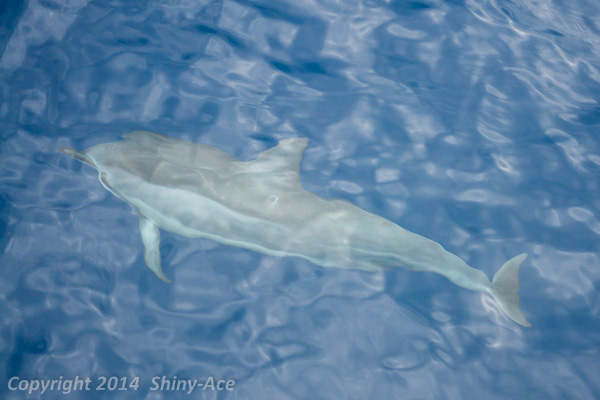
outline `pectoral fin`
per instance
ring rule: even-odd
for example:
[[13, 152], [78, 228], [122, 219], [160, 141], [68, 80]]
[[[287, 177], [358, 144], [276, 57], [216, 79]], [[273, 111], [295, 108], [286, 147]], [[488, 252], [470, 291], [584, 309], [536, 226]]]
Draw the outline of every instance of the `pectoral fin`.
[[165, 282], [170, 283], [172, 282], [164, 275], [161, 265], [161, 258], [159, 246], [160, 244], [160, 233], [158, 227], [150, 220], [140, 215], [140, 229], [142, 238], [145, 248], [144, 258], [147, 265], [155, 274], [159, 278]]

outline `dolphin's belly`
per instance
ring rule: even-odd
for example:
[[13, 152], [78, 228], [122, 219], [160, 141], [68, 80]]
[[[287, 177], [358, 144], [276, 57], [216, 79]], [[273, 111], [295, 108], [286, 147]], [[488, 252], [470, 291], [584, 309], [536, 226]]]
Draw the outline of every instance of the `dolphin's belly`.
[[[238, 246], [273, 255], [293, 255], [311, 257], [311, 253], [325, 253], [323, 249], [317, 249], [312, 246], [303, 245], [300, 233], [305, 231], [294, 217], [284, 221], [278, 218], [259, 217], [232, 209], [207, 197], [174, 188], [163, 188], [157, 190], [148, 184], [137, 184], [135, 193], [125, 188], [113, 187], [119, 196], [156, 224], [162, 229], [191, 238], [209, 238], [219, 242]], [[326, 248], [325, 244], [317, 247]]]
[[[322, 206], [329, 201], [314, 197], [321, 207], [313, 207], [310, 215], [305, 211], [283, 213], [274, 206], [270, 212], [267, 206], [259, 212], [250, 213], [231, 208], [205, 196], [175, 188], [161, 187], [159, 191], [154, 185], [138, 181], [135, 186], [111, 184], [115, 193], [162, 229], [191, 238], [207, 238], [226, 244], [233, 245], [276, 256], [298, 256], [309, 260], [318, 265], [329, 267], [375, 269], [373, 262], [361, 260], [361, 242], [370, 240], [369, 235], [373, 233], [364, 225], [370, 221], [356, 221], [352, 212], [334, 205]], [[300, 202], [298, 209], [309, 210], [311, 205]]]
[[[118, 180], [107, 176], [111, 190], [162, 229], [191, 238], [207, 238], [226, 244], [245, 248], [276, 256], [299, 256], [321, 266], [372, 270], [397, 265], [411, 269], [411, 259], [424, 257], [418, 249], [430, 241], [403, 229], [390, 221], [361, 209], [348, 202], [336, 200], [326, 200], [312, 194], [278, 192], [277, 196], [268, 191], [263, 195], [255, 193], [246, 195], [246, 203], [239, 200], [243, 198], [241, 194], [235, 194], [236, 201], [227, 203], [227, 199], [215, 199], [201, 193], [168, 186], [160, 186], [140, 179], [124, 178]], [[380, 237], [387, 237], [387, 241], [380, 241]], [[405, 253], [400, 259], [398, 253]], [[416, 257], [409, 257], [413, 252]]]

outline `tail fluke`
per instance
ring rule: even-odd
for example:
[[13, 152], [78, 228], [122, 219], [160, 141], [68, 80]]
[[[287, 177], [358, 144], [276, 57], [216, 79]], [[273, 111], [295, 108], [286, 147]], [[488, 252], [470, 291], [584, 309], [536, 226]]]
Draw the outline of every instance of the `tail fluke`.
[[519, 270], [522, 263], [526, 258], [527, 254], [523, 253], [507, 261], [493, 277], [490, 293], [505, 314], [514, 321], [521, 325], [529, 328], [533, 325], [527, 321], [520, 308], [518, 291], [519, 289]]

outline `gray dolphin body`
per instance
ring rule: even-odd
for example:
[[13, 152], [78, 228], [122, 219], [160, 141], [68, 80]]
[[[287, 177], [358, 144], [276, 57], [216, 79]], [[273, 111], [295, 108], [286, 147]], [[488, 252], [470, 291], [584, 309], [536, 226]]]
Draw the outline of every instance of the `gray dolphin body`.
[[242, 162], [216, 148], [175, 139], [147, 131], [135, 131], [123, 135], [123, 139], [114, 143], [101, 144], [82, 151], [69, 148], [59, 148], [65, 153], [99, 170], [99, 178], [105, 188], [130, 205], [139, 217], [141, 234], [145, 249], [145, 263], [161, 280], [169, 282], [162, 270], [159, 246], [160, 236], [159, 228], [191, 238], [205, 238], [275, 256], [294, 256], [303, 258], [323, 267], [335, 267], [375, 271], [397, 266], [416, 271], [429, 271], [443, 275], [454, 283], [467, 289], [489, 293], [508, 317], [524, 326], [531, 326], [519, 308], [519, 269], [527, 254], [521, 254], [506, 262], [490, 281], [483, 272], [470, 267], [463, 260], [444, 250], [440, 244], [406, 230], [388, 220], [363, 210], [348, 201], [322, 198], [303, 189], [299, 177], [300, 163], [309, 139], [303, 138], [282, 140], [277, 146], [261, 153], [254, 161]]

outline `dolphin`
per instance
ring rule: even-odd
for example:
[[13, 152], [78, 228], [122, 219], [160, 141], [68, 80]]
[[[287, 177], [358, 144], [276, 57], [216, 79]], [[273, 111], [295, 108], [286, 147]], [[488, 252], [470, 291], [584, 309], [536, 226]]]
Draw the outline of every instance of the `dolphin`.
[[308, 138], [293, 138], [280, 141], [278, 145], [259, 154], [255, 160], [243, 162], [214, 147], [189, 142], [146, 131], [137, 130], [123, 135], [121, 141], [97, 145], [82, 151], [67, 147], [58, 148], [65, 153], [99, 170], [99, 180], [106, 189], [130, 205], [134, 213], [139, 216], [141, 237], [145, 247], [144, 258], [147, 265], [162, 281], [170, 282], [162, 271], [159, 246], [161, 229], [192, 238], [205, 238], [274, 256], [291, 256], [300, 257], [320, 266], [376, 271], [396, 267], [417, 271], [427, 271], [440, 274], [462, 288], [489, 293], [504, 313], [520, 325], [531, 326], [519, 307], [519, 269], [527, 254], [521, 254], [507, 261], [490, 280], [482, 271], [473, 268], [435, 242], [405, 229], [386, 219], [366, 211], [346, 200], [322, 198], [303, 189], [299, 174], [303, 153], [308, 144]]

